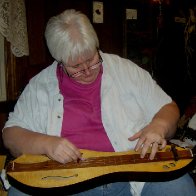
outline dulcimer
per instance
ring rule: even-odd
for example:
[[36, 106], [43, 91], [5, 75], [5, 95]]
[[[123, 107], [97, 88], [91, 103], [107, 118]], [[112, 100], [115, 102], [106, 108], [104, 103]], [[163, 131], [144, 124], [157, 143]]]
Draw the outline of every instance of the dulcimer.
[[64, 187], [87, 181], [101, 176], [108, 175], [115, 173], [128, 173], [133, 176], [134, 173], [140, 173], [140, 172], [149, 174], [158, 173], [171, 173], [174, 171], [180, 170], [190, 164], [193, 160], [194, 154], [191, 149], [186, 149], [179, 147], [175, 147], [167, 145], [165, 149], [157, 152], [155, 158], [152, 160], [149, 159], [150, 152], [146, 154], [145, 158], [140, 158], [140, 154], [134, 151], [120, 152], [101, 152], [86, 150], [81, 150], [83, 155], [83, 159], [79, 161], [75, 162], [71, 162], [64, 164], [55, 161], [50, 159], [46, 156], [42, 155], [34, 155], [26, 154], [19, 157], [14, 160], [9, 162], [6, 169], [8, 177], [8, 179], [12, 178], [16, 181], [28, 186], [32, 187], [47, 188], [60, 187]]

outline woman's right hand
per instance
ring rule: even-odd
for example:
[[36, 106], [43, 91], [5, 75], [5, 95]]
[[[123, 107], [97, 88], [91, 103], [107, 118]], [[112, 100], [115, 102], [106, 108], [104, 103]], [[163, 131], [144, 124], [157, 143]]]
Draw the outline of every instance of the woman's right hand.
[[73, 161], [77, 161], [81, 159], [82, 159], [82, 155], [78, 148], [68, 140], [67, 139], [55, 136], [48, 136], [44, 143], [45, 143], [45, 148], [46, 154], [48, 157], [61, 163], [65, 163]]
[[82, 155], [77, 147], [69, 141], [67, 139], [55, 136], [52, 136], [40, 133], [25, 129], [20, 127], [15, 126], [13, 127], [9, 127], [4, 129], [3, 132], [3, 139], [5, 147], [9, 150], [14, 157], [17, 157], [23, 154], [46, 154], [48, 157], [61, 163], [66, 163], [72, 161], [76, 161], [80, 159], [82, 159]]

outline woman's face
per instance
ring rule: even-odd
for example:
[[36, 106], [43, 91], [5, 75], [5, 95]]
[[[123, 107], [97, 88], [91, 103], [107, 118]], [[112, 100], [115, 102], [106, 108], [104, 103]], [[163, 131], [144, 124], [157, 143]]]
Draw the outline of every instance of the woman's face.
[[100, 55], [98, 51], [97, 51], [92, 55], [93, 54], [86, 55], [83, 57], [78, 58], [75, 62], [69, 61], [68, 62], [64, 67], [64, 68], [69, 76], [69, 77], [82, 84], [89, 84], [95, 81], [100, 71], [100, 66], [102, 62], [102, 60]]

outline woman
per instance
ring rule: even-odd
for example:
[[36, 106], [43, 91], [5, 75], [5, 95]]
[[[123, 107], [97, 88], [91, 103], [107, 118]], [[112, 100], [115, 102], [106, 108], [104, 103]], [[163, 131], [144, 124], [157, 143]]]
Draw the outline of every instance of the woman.
[[[137, 151], [141, 152], [142, 159], [148, 150], [151, 149], [150, 159], [153, 159], [158, 149], [163, 149], [166, 145], [166, 140], [170, 138], [174, 135], [177, 122], [179, 118], [179, 111], [177, 106], [172, 100], [156, 83], [146, 71], [140, 68], [132, 62], [115, 55], [103, 53], [99, 49], [99, 42], [96, 33], [87, 17], [83, 14], [74, 10], [66, 10], [57, 16], [52, 17], [49, 21], [46, 28], [45, 35], [48, 47], [51, 54], [55, 60], [53, 64], [41, 72], [31, 80], [20, 97], [16, 105], [13, 113], [11, 113], [3, 131], [3, 138], [5, 145], [15, 157], [24, 153], [39, 154], [45, 154], [52, 159], [62, 163], [66, 163], [75, 160], [82, 159], [80, 148], [101, 151], [124, 151], [133, 148]], [[86, 195], [101, 195], [106, 192], [110, 195], [159, 195], [163, 194], [167, 195], [176, 193], [176, 189], [174, 185], [180, 185], [179, 193], [186, 193], [192, 196], [195, 192], [195, 188], [191, 179], [187, 174], [179, 179], [169, 182], [155, 183], [133, 182], [121, 182], [113, 183], [97, 187], [77, 194]], [[10, 194], [15, 194], [19, 191], [11, 187]], [[180, 186], [183, 182], [184, 186]]]

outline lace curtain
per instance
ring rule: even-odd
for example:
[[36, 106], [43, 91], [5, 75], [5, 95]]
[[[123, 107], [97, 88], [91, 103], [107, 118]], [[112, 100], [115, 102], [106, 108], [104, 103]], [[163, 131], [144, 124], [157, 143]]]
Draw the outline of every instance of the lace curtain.
[[0, 32], [7, 40], [11, 45], [11, 50], [13, 54], [17, 57], [20, 57], [25, 55], [29, 55], [28, 38], [26, 20], [26, 15], [25, 4], [24, 0], [0, 0]]

